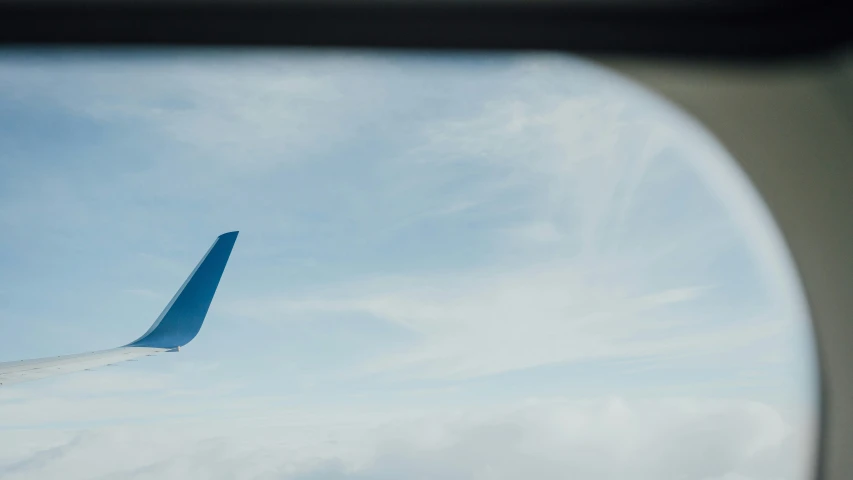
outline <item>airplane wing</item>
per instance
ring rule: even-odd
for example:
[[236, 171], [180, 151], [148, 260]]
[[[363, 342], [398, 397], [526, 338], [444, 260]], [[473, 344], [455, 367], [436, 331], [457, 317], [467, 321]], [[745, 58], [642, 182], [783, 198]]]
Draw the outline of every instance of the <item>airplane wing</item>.
[[234, 231], [220, 235], [146, 333], [129, 344], [113, 349], [70, 355], [0, 363], [0, 386], [109, 365], [128, 360], [170, 351], [177, 351], [192, 340], [200, 330], [239, 232]]

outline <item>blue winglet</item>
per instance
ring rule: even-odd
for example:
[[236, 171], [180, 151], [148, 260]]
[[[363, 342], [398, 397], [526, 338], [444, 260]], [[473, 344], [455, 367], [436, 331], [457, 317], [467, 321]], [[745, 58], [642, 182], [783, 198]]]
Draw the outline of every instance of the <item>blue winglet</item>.
[[235, 231], [220, 235], [154, 323], [145, 334], [127, 346], [166, 348], [173, 349], [188, 344], [200, 330], [239, 232]]

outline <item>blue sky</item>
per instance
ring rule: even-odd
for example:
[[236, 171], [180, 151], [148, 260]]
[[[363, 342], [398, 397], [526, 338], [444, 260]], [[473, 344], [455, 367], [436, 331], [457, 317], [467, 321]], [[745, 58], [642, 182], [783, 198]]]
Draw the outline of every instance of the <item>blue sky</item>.
[[[815, 403], [813, 354], [804, 302], [783, 245], [763, 206], [720, 146], [689, 119], [659, 99], [600, 67], [572, 57], [537, 55], [417, 55], [295, 51], [68, 52], [8, 49], [0, 57], [0, 361], [108, 348], [129, 342], [146, 330], [218, 233], [242, 231], [201, 334], [180, 353], [0, 390], [0, 472], [11, 478], [149, 478], [427, 478], [611, 478], [798, 479], [809, 460]], [[87, 467], [87, 459], [106, 457], [97, 467]]]

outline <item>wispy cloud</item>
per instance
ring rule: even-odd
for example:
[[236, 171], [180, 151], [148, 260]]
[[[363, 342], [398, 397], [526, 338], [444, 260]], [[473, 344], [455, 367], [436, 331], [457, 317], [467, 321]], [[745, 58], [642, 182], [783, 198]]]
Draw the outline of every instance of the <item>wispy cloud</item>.
[[586, 280], [595, 276], [579, 265], [564, 264], [507, 273], [499, 271], [455, 272], [433, 277], [394, 277], [326, 290], [322, 297], [296, 299], [256, 298], [226, 306], [233, 315], [264, 320], [269, 322], [310, 321], [312, 313], [331, 313], [344, 316], [364, 313], [410, 330], [419, 335], [419, 341], [404, 351], [380, 357], [365, 368], [371, 371], [401, 371], [409, 375], [445, 378], [464, 378], [563, 362], [582, 362], [594, 359], [667, 356], [679, 353], [707, 354], [719, 353], [765, 337], [780, 334], [779, 325], [771, 319], [741, 317], [729, 328], [713, 324], [714, 311], [684, 316], [668, 308], [700, 300], [707, 287], [682, 287], [650, 292], [642, 287], [642, 272], [620, 271], [619, 277], [593, 284]]

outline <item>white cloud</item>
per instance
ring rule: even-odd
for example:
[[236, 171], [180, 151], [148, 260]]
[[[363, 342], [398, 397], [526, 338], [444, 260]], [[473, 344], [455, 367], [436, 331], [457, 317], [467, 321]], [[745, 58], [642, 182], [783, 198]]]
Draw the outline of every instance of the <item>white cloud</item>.
[[[160, 369], [148, 370], [158, 359], [144, 358], [138, 362], [132, 361], [112, 366], [29, 382], [22, 383], [0, 389], [0, 429], [51, 429], [61, 425], [109, 424], [141, 420], [156, 421], [173, 416], [192, 416], [215, 410], [226, 410], [244, 405], [240, 400], [228, 399], [227, 395], [237, 387], [237, 379], [223, 378], [200, 385], [191, 379], [216, 369], [216, 365], [187, 362], [180, 362], [171, 365], [163, 358], [159, 359]], [[221, 401], [208, 401], [213, 396]], [[214, 371], [211, 378], [217, 377]]]
[[[630, 249], [630, 242], [640, 233], [625, 226], [626, 220], [637, 213], [636, 196], [639, 190], [672, 192], [672, 199], [681, 196], [677, 192], [685, 178], [703, 188], [692, 170], [697, 159], [720, 163], [720, 158], [706, 158], [695, 137], [680, 135], [680, 124], [663, 114], [660, 108], [649, 108], [638, 114], [642, 102], [624, 92], [624, 86], [612, 82], [589, 86], [585, 84], [594, 78], [584, 78], [584, 90], [576, 93], [560, 88], [530, 88], [521, 95], [511, 93], [488, 102], [467, 116], [433, 121], [425, 125], [422, 132], [423, 144], [410, 150], [407, 160], [442, 164], [455, 163], [476, 164], [502, 188], [490, 190], [493, 195], [524, 192], [513, 199], [527, 216], [522, 224], [505, 230], [511, 240], [526, 240], [535, 244], [550, 243], [555, 245], [577, 242], [581, 254], [595, 260], [611, 254], [615, 244]], [[706, 218], [703, 222], [668, 222], [667, 231], [670, 237], [676, 239], [696, 229], [698, 223], [706, 226], [718, 220]], [[537, 58], [514, 66], [521, 79], [522, 72], [553, 63]], [[679, 162], [673, 163], [660, 155], [668, 150], [678, 152]], [[642, 215], [653, 219], [656, 212], [642, 211]], [[642, 228], [654, 229], [647, 220]], [[584, 75], [595, 77], [589, 70]]]
[[743, 317], [727, 326], [714, 325], [714, 310], [677, 315], [667, 310], [670, 306], [700, 300], [707, 287], [682, 287], [650, 292], [643, 285], [643, 273], [622, 269], [607, 278], [583, 265], [565, 263], [506, 272], [501, 270], [465, 271], [431, 276], [386, 278], [339, 287], [299, 299], [255, 298], [222, 306], [239, 318], [258, 318], [272, 323], [312, 318], [311, 313], [366, 313], [419, 334], [419, 343], [400, 351], [389, 353], [361, 367], [366, 372], [394, 372], [408, 376], [462, 379], [560, 362], [580, 362], [596, 359], [642, 357], [664, 359], [672, 355], [723, 353], [777, 335], [784, 330], [784, 325], [774, 319]]
[[616, 397], [590, 400], [532, 399], [522, 405], [437, 412], [428, 410], [395, 414], [345, 409], [323, 415], [322, 411], [268, 412], [264, 417], [208, 418], [201, 424], [183, 421], [55, 433], [49, 438], [22, 431], [0, 436], [0, 471], [7, 478], [213, 478], [357, 479], [511, 479], [535, 477], [543, 480], [568, 478], [658, 480], [662, 478], [697, 480], [744, 478], [752, 480], [800, 480], [808, 475], [813, 445], [813, 426], [807, 419], [789, 415], [769, 405], [750, 401], [678, 398], [668, 399], [630, 399]]

